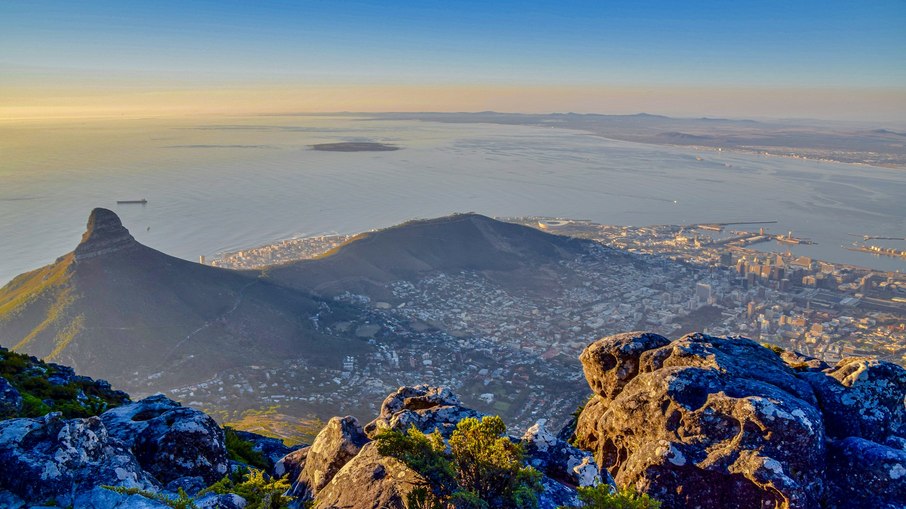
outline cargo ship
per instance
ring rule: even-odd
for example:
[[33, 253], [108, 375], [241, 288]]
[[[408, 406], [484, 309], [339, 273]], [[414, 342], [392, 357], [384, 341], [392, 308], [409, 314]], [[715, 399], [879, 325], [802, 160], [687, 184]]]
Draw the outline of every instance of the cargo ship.
[[141, 204], [143, 205], [148, 203], [148, 202], [145, 198], [138, 200], [119, 200], [115, 203], [120, 204]]

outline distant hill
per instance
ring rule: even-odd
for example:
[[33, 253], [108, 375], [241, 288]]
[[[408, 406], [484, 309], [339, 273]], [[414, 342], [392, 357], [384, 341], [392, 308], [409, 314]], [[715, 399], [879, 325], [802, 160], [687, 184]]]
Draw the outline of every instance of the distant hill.
[[416, 278], [422, 274], [438, 271], [445, 272], [473, 271], [482, 272], [493, 279], [507, 278], [530, 289], [538, 278], [544, 278], [545, 274], [533, 272], [535, 268], [581, 255], [597, 245], [589, 241], [550, 234], [520, 225], [498, 221], [479, 214], [467, 213], [432, 219], [411, 221], [389, 228], [360, 235], [327, 255], [318, 259], [295, 262], [271, 268], [268, 272], [269, 278], [284, 285], [308, 289], [320, 294], [330, 295], [349, 290], [367, 293], [382, 292], [385, 284], [395, 280]]
[[196, 381], [230, 366], [275, 363], [287, 357], [337, 357], [344, 349], [342, 340], [320, 334], [311, 320], [316, 314], [323, 324], [342, 314], [342, 307], [335, 304], [326, 312], [324, 303], [306, 293], [288, 289], [259, 277], [259, 273], [230, 271], [177, 259], [135, 242], [114, 212], [97, 208], [91, 213], [83, 239], [74, 251], [59, 258], [55, 263], [19, 276], [0, 290], [0, 343], [46, 359], [67, 364], [86, 374], [105, 377], [128, 389], [135, 389], [135, 380], [149, 376], [169, 378], [170, 385], [186, 378]]

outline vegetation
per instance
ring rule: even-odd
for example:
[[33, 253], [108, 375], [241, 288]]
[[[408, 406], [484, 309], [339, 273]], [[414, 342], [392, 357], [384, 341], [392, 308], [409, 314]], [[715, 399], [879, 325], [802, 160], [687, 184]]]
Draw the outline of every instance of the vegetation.
[[98, 382], [86, 377], [75, 376], [70, 368], [40, 361], [35, 358], [0, 348], [0, 375], [8, 381], [20, 394], [23, 400], [22, 410], [16, 415], [0, 415], [0, 418], [27, 417], [39, 417], [53, 411], [62, 412], [64, 418], [86, 417], [95, 415], [129, 401], [128, 395], [122, 392], [113, 390], [105, 383]]
[[138, 495], [161, 503], [173, 509], [196, 509], [197, 507], [193, 498], [189, 497], [182, 488], [178, 489], [177, 498], [170, 498], [162, 494], [156, 492], [135, 488], [120, 486], [109, 486], [105, 485], [101, 487], [124, 495]]
[[261, 469], [265, 469], [269, 466], [263, 455], [259, 452], [254, 450], [254, 443], [241, 439], [233, 428], [229, 427], [224, 427], [225, 437], [225, 443], [228, 455], [231, 460], [243, 463], [247, 465]]
[[[628, 487], [613, 491], [608, 484], [600, 484], [594, 487], [578, 487], [578, 495], [584, 509], [657, 509], [661, 508], [661, 503], [651, 498], [646, 494], [640, 494]], [[559, 509], [579, 509], [571, 507], [562, 507]]]
[[210, 493], [221, 494], [235, 494], [244, 498], [247, 502], [246, 509], [285, 509], [289, 507], [290, 498], [284, 496], [291, 486], [286, 478], [277, 479], [266, 476], [262, 470], [250, 469], [245, 473], [239, 473], [231, 477], [225, 477], [220, 481], [202, 490], [195, 497], [200, 498]]
[[267, 477], [262, 470], [251, 469], [245, 472], [238, 472], [232, 477], [226, 477], [210, 486], [198, 492], [195, 497], [189, 497], [180, 487], [176, 498], [171, 498], [156, 492], [134, 488], [129, 488], [121, 486], [101, 486], [104, 488], [125, 495], [139, 495], [162, 503], [174, 509], [197, 509], [196, 501], [209, 494], [235, 494], [244, 498], [247, 502], [246, 509], [288, 509], [289, 498], [282, 495], [291, 487], [286, 479], [276, 479]]
[[408, 501], [410, 508], [429, 509], [485, 509], [501, 507], [526, 509], [538, 507], [538, 495], [542, 489], [540, 472], [523, 464], [524, 452], [522, 446], [507, 439], [505, 425], [499, 416], [489, 416], [481, 419], [467, 418], [459, 422], [447, 444], [438, 431], [426, 435], [413, 427], [406, 433], [390, 430], [380, 433], [377, 438], [378, 451], [383, 455], [399, 459], [423, 477], [425, 483], [411, 492]]

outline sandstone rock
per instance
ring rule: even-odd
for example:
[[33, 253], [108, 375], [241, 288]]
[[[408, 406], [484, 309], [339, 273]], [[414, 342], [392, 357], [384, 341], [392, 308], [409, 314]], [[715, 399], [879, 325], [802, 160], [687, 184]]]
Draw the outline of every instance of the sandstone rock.
[[847, 509], [852, 507], [897, 508], [906, 507], [906, 451], [891, 448], [858, 437], [850, 437], [842, 440], [831, 442], [828, 446], [828, 466], [830, 482], [827, 507], [831, 509]]
[[[816, 401], [810, 386], [773, 352], [744, 338], [717, 338], [697, 333], [666, 344], [656, 337], [635, 333], [605, 338], [591, 345], [581, 356], [591, 386], [597, 395], [588, 403], [580, 416], [576, 432], [579, 446], [593, 451], [599, 464], [610, 470], [619, 485], [633, 485], [672, 507], [724, 508], [815, 507], [824, 490], [824, 437], [822, 416], [814, 405]], [[632, 339], [645, 336], [645, 342]]]
[[17, 416], [21, 412], [23, 401], [19, 392], [4, 378], [0, 376], [0, 419], [4, 419]]
[[340, 469], [332, 479], [320, 492], [315, 501], [315, 508], [320, 509], [346, 508], [367, 509], [406, 509], [406, 500], [409, 493], [415, 488], [419, 487], [424, 481], [418, 474], [403, 463], [393, 458], [379, 455], [375, 443], [368, 443], [363, 446], [360, 452]]
[[111, 434], [129, 446], [141, 465], [159, 481], [165, 483], [187, 476], [200, 476], [209, 484], [222, 478], [229, 471], [223, 431], [212, 418], [200, 411], [184, 407], [162, 395], [155, 395], [134, 403], [115, 408], [102, 414], [101, 418]]
[[296, 479], [301, 472], [311, 446], [305, 446], [286, 455], [275, 463], [273, 471], [275, 476], [280, 477], [287, 476], [291, 479]]
[[581, 353], [580, 358], [586, 378], [593, 392], [605, 398], [611, 398], [618, 394], [626, 383], [638, 374], [639, 368], [639, 360], [642, 353], [665, 345], [669, 343], [668, 339], [656, 334], [643, 332], [630, 332], [608, 337], [606, 340], [599, 341], [591, 344]]
[[827, 434], [832, 438], [861, 437], [883, 443], [889, 435], [906, 436], [906, 368], [890, 363], [871, 359], [849, 358], [841, 361], [832, 369], [824, 373], [804, 373], [800, 375], [811, 384], [824, 414]]
[[317, 436], [307, 452], [304, 464], [299, 475], [292, 486], [291, 493], [295, 496], [305, 499], [313, 498], [331, 481], [336, 474], [347, 462], [358, 454], [360, 450], [368, 441], [356, 419], [351, 416], [331, 418], [325, 427]]
[[526, 462], [550, 478], [570, 486], [592, 486], [603, 482], [613, 486], [613, 480], [607, 470], [600, 469], [590, 453], [579, 449], [562, 440], [546, 429], [544, 420], [540, 420], [527, 430], [521, 439], [526, 455]]
[[438, 428], [445, 437], [449, 437], [458, 422], [467, 417], [481, 417], [480, 413], [462, 405], [458, 397], [447, 388], [419, 385], [401, 387], [383, 401], [380, 414], [377, 418], [365, 426], [365, 432], [372, 440], [381, 430], [392, 429], [405, 432], [412, 426], [427, 434]]
[[33, 419], [13, 419], [0, 422], [0, 485], [31, 505], [53, 499], [64, 506], [71, 504], [74, 496], [100, 485], [114, 485], [157, 490], [158, 483], [143, 471], [136, 459], [122, 442], [109, 435], [100, 418], [62, 420], [60, 413], [51, 413], [41, 418]]

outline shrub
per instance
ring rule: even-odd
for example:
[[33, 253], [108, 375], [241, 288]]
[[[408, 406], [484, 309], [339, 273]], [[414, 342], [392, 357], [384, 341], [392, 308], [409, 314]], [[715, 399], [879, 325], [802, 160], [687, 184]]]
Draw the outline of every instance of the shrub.
[[254, 443], [241, 439], [233, 428], [229, 427], [224, 427], [226, 449], [230, 459], [239, 462], [244, 463], [252, 467], [263, 469], [267, 469], [269, 465], [263, 455], [259, 452], [254, 450]]
[[524, 451], [519, 444], [514, 443], [505, 436], [506, 428], [501, 418], [494, 416], [481, 419], [467, 418], [459, 422], [449, 441], [449, 449], [438, 431], [427, 435], [412, 427], [405, 434], [394, 430], [383, 431], [376, 438], [379, 453], [399, 459], [425, 479], [425, 484], [412, 491], [408, 498], [409, 508], [436, 509], [451, 507], [458, 509], [481, 509], [494, 507], [529, 508], [537, 507], [541, 484], [541, 474], [534, 469], [523, 465]]
[[192, 498], [188, 496], [182, 488], [178, 489], [177, 498], [173, 499], [159, 493], [137, 488], [130, 488], [122, 486], [109, 486], [105, 485], [101, 487], [124, 495], [138, 495], [161, 503], [173, 509], [196, 509], [197, 507]]
[[288, 480], [284, 478], [277, 479], [266, 476], [262, 470], [250, 469], [244, 474], [239, 474], [237, 478], [225, 477], [220, 481], [198, 492], [197, 499], [209, 493], [222, 494], [235, 494], [244, 498], [247, 502], [246, 509], [286, 509], [291, 499], [283, 495], [291, 488]]
[[[578, 487], [578, 496], [584, 509], [657, 509], [661, 508], [661, 503], [651, 498], [646, 494], [639, 494], [634, 489], [627, 487], [614, 491], [606, 483], [593, 487]], [[562, 507], [559, 509], [579, 509], [571, 507]]]

